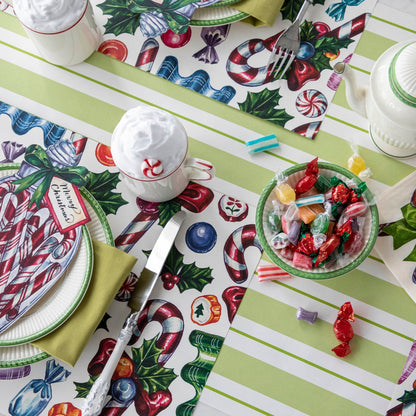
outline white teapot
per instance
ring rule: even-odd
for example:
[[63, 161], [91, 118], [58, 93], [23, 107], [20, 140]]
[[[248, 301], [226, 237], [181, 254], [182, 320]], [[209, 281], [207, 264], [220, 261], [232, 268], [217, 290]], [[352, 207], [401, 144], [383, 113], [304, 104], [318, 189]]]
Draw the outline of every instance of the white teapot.
[[353, 110], [368, 119], [370, 136], [377, 148], [389, 156], [400, 158], [416, 156], [416, 41], [406, 41], [397, 44], [385, 51], [376, 62], [371, 73], [369, 85], [367, 88], [357, 86], [354, 73], [348, 65], [342, 62], [337, 63], [334, 67], [335, 72], [342, 74], [346, 84], [346, 94], [347, 102]]

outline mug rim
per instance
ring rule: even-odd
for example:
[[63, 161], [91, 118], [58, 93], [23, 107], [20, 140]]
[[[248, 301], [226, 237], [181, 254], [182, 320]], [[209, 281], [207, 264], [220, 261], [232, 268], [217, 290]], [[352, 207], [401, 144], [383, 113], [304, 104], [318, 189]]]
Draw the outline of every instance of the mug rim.
[[[82, 20], [86, 13], [89, 4], [89, 0], [86, 0], [85, 4], [85, 8], [80, 16], [73, 24], [66, 28], [57, 32], [46, 32], [38, 31], [29, 27], [29, 26], [24, 23], [19, 19], [19, 21], [25, 28], [34, 33], [44, 35], [56, 35], [64, 33], [70, 30], [74, 27]], [[11, 6], [15, 9], [15, 5]]]

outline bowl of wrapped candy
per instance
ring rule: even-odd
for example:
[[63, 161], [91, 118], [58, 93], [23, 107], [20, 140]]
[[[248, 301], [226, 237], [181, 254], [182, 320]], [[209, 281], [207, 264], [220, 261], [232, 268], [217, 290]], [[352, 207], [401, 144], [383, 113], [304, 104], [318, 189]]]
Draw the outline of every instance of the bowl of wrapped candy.
[[258, 236], [266, 253], [274, 263], [291, 275], [312, 279], [326, 279], [340, 276], [356, 268], [370, 253], [375, 243], [378, 233], [378, 213], [373, 196], [364, 182], [348, 170], [333, 164], [321, 162], [317, 158], [306, 164], [298, 164], [280, 173], [266, 186], [259, 200], [256, 215], [256, 227]]

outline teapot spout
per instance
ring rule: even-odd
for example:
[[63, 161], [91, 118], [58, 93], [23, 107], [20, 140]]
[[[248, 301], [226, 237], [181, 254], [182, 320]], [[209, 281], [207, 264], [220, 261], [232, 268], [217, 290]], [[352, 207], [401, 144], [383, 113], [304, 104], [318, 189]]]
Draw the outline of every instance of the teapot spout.
[[334, 71], [338, 74], [342, 75], [344, 80], [346, 84], [346, 98], [348, 103], [352, 110], [353, 110], [362, 116], [366, 118], [367, 117], [366, 108], [365, 101], [366, 103], [366, 95], [367, 91], [366, 88], [358, 86], [355, 75], [353, 71], [348, 64], [342, 62], [338, 62], [334, 67]]

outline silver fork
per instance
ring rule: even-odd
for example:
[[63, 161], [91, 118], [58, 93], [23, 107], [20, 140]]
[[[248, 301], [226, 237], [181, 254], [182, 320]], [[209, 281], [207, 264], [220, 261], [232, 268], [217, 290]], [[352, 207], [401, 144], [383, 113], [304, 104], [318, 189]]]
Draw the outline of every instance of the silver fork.
[[[310, 5], [313, 4], [313, 0], [305, 0], [295, 20], [290, 27], [286, 29], [278, 39], [274, 46], [267, 64], [266, 67], [267, 69], [271, 63], [272, 67], [268, 70], [271, 75], [280, 59], [280, 63], [276, 71], [276, 75], [278, 75], [280, 71], [280, 76], [274, 79], [281, 79], [292, 63], [300, 47], [300, 23], [302, 22], [306, 12]], [[283, 71], [280, 69], [285, 65]]]

